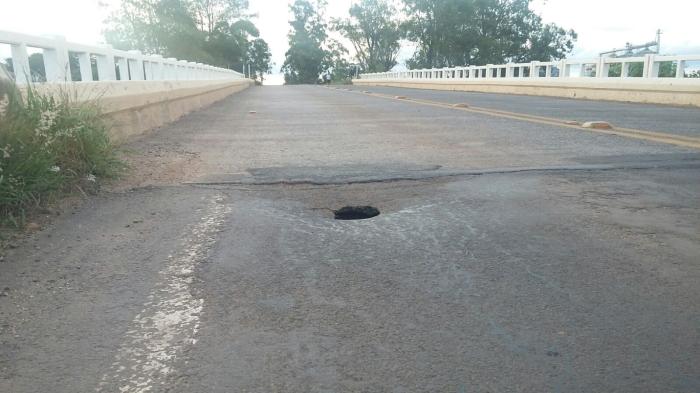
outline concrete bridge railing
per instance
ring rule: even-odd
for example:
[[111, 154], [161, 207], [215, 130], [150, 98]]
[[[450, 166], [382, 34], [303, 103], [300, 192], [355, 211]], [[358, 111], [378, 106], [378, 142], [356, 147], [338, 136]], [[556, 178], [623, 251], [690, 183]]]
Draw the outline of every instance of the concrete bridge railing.
[[[353, 84], [368, 86], [384, 86], [444, 90], [545, 96], [600, 100], [694, 106], [700, 107], [700, 78], [687, 76], [693, 68], [695, 76], [700, 70], [691, 63], [700, 62], [700, 55], [674, 56], [647, 55], [642, 57], [577, 60], [569, 59], [556, 62], [539, 62], [432, 69], [422, 69], [393, 72], [360, 74], [360, 79], [353, 79]], [[675, 72], [673, 67], [668, 67], [669, 62], [675, 65]], [[616, 72], [611, 76], [613, 66]], [[665, 75], [660, 74], [663, 68]]]
[[[576, 77], [638, 79], [649, 79], [658, 78], [662, 63], [672, 63], [676, 65], [675, 78], [681, 79], [686, 78], [686, 65], [690, 62], [700, 62], [700, 55], [670, 56], [646, 55], [642, 57], [583, 59], [585, 60], [568, 59], [552, 62], [511, 63], [498, 65], [472, 66], [432, 69], [421, 69], [396, 72], [372, 73], [360, 74], [360, 79], [373, 79], [377, 80], [396, 79], [512, 79], [523, 78], [538, 79], [567, 78]], [[630, 75], [630, 70], [633, 64], [641, 65], [642, 71], [638, 77]], [[621, 68], [619, 77], [610, 75], [610, 69], [613, 64], [619, 64]]]
[[[4, 31], [0, 30], [0, 44], [10, 44], [15, 81], [20, 84], [31, 81], [28, 47], [42, 49], [46, 82], [60, 82], [71, 81], [70, 56], [77, 57], [80, 77], [80, 81], [155, 80], [208, 80], [241, 79], [245, 77], [240, 73], [232, 70], [155, 55], [147, 55], [137, 51], [124, 51], [115, 49], [108, 45], [92, 46], [68, 42], [63, 38], [57, 37], [51, 38]], [[93, 75], [92, 62], [96, 63], [97, 74]], [[115, 70], [119, 69], [119, 79]]]
[[92, 46], [68, 42], [64, 39], [35, 36], [0, 30], [0, 44], [10, 44], [11, 50], [12, 66], [16, 83], [25, 91], [27, 82], [32, 82], [28, 47], [42, 50], [46, 82], [33, 85], [36, 90], [49, 94], [64, 94], [69, 91], [77, 102], [98, 101], [105, 116], [110, 120], [112, 138], [118, 142], [176, 120], [182, 116], [252, 86], [253, 81], [245, 78], [243, 74], [229, 69], [153, 55], [146, 55], [136, 51], [117, 50], [109, 46]]

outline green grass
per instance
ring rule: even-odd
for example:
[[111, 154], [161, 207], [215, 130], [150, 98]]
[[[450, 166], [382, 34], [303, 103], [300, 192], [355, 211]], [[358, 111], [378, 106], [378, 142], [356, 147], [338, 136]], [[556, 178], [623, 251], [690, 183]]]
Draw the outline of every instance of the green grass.
[[102, 116], [97, 102], [78, 103], [66, 90], [55, 94], [42, 94], [30, 85], [23, 95], [13, 83], [0, 80], [0, 225], [11, 224], [15, 226], [21, 225], [27, 212], [33, 208], [42, 206], [58, 196], [86, 185], [96, 184], [102, 179], [116, 177], [125, 167], [117, 158], [115, 149], [109, 138], [107, 124]]

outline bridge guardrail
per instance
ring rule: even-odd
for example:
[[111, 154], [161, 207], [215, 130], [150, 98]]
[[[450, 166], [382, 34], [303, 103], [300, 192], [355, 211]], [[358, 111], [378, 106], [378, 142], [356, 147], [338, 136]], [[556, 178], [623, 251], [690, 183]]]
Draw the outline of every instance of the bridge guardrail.
[[[11, 48], [11, 55], [16, 83], [22, 84], [31, 80], [31, 71], [29, 63], [28, 47], [42, 49], [46, 80], [48, 82], [62, 82], [71, 81], [70, 56], [77, 56], [79, 72], [81, 81], [156, 80], [160, 81], [179, 80], [210, 80], [243, 79], [244, 75], [233, 70], [156, 55], [149, 55], [136, 51], [126, 51], [115, 49], [108, 45], [92, 46], [69, 42], [61, 37], [50, 37], [36, 36], [0, 30], [0, 44], [9, 44]], [[92, 63], [94, 57], [98, 74], [93, 79]], [[117, 67], [120, 71], [117, 79]]]
[[[676, 64], [675, 79], [687, 79], [685, 72], [687, 62], [700, 62], [700, 55], [663, 56], [657, 55], [646, 55], [640, 57], [618, 58], [572, 59], [565, 59], [560, 61], [546, 62], [514, 63], [495, 65], [454, 67], [450, 68], [420, 69], [394, 72], [372, 73], [364, 73], [359, 75], [359, 79], [388, 80], [415, 79], [458, 79], [462, 80], [481, 79], [556, 79], [577, 77], [572, 74], [575, 68], [579, 73], [578, 77], [630, 79], [651, 79], [660, 78], [659, 73], [662, 63], [671, 62]], [[639, 77], [630, 75], [630, 69], [633, 64], [642, 64], [642, 73]], [[621, 64], [620, 76], [610, 76], [610, 69], [612, 64]]]

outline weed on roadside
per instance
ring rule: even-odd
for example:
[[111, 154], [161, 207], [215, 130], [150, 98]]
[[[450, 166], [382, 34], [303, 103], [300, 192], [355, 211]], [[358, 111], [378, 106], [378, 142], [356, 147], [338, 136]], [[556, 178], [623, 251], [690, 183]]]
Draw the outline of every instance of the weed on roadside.
[[54, 93], [42, 93], [30, 84], [22, 94], [14, 83], [0, 80], [0, 225], [22, 226], [27, 212], [44, 205], [62, 194], [78, 190], [82, 191], [86, 187], [93, 188], [102, 179], [115, 177], [123, 171], [124, 165], [117, 157], [115, 149], [109, 137], [107, 125], [96, 101], [79, 102], [67, 90]]

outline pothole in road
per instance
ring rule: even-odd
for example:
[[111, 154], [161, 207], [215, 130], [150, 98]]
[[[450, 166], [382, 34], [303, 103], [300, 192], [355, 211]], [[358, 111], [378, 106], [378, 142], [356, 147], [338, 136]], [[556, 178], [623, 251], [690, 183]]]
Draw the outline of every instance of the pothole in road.
[[336, 220], [360, 220], [372, 218], [380, 215], [380, 211], [376, 208], [371, 206], [346, 206], [339, 209], [333, 211]]

